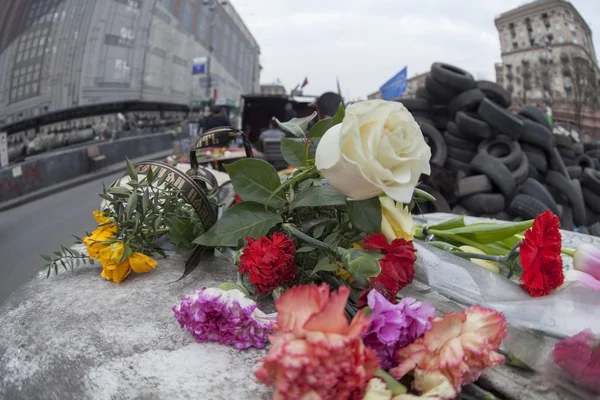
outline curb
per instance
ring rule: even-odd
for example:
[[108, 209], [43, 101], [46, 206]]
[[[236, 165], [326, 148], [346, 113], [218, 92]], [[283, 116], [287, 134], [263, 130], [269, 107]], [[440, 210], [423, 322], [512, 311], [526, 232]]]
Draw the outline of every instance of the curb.
[[[41, 189], [8, 201], [0, 203], [0, 213], [9, 210], [48, 196], [80, 185], [101, 178], [105, 177], [126, 169], [126, 161], [114, 164], [96, 172], [87, 174]], [[145, 156], [130, 160], [133, 163], [148, 160], [154, 160], [163, 158], [172, 154], [172, 149], [150, 154]]]

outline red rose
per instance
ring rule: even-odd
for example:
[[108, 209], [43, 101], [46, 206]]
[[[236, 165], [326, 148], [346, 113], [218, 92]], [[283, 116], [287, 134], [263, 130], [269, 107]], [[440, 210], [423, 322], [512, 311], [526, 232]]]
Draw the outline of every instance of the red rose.
[[414, 277], [414, 263], [416, 259], [415, 250], [412, 241], [407, 241], [403, 239], [396, 239], [389, 243], [383, 234], [374, 234], [364, 238], [364, 247], [368, 250], [380, 250], [385, 256], [379, 260], [381, 271], [377, 277], [370, 279], [371, 286], [387, 298], [390, 302], [395, 303], [397, 292], [407, 285], [411, 283]]
[[235, 194], [234, 198], [234, 202], [233, 200], [232, 205], [235, 205], [243, 201], [241, 197], [237, 194]]
[[561, 247], [562, 243], [559, 228], [560, 223], [558, 217], [549, 211], [546, 211], [536, 217], [531, 228], [526, 231], [524, 239], [520, 245], [520, 259], [523, 272], [521, 279], [522, 283], [521, 287], [525, 290], [532, 296], [536, 297], [549, 294], [553, 288], [554, 289], [562, 285], [564, 281], [563, 267], [561, 255]]
[[240, 265], [239, 272], [242, 274], [247, 273], [251, 282], [255, 287], [257, 293], [267, 293], [278, 287], [289, 283], [294, 280], [296, 273], [296, 267], [294, 259], [294, 254], [296, 250], [294, 243], [289, 237], [282, 233], [277, 232], [272, 234], [271, 239], [263, 235], [257, 240], [247, 237], [248, 242], [243, 251], [240, 261]]

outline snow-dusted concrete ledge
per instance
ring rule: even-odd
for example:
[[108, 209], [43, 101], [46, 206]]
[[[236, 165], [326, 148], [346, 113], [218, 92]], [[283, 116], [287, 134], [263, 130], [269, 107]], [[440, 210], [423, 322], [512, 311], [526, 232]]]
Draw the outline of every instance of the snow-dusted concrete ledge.
[[171, 309], [183, 296], [203, 287], [215, 286], [235, 276], [235, 267], [219, 260], [208, 258], [190, 275], [180, 282], [174, 282], [181, 276], [185, 259], [175, 255], [166, 260], [160, 260], [157, 269], [145, 274], [132, 274], [120, 286], [101, 279], [99, 266], [85, 266], [72, 273], [63, 271], [46, 279], [45, 274], [36, 277], [16, 291], [0, 308], [0, 399], [97, 399], [101, 400], [126, 399], [270, 399], [269, 389], [255, 382], [254, 373], [257, 359], [265, 353], [255, 349], [239, 351], [232, 347], [214, 343], [196, 343], [190, 334], [179, 326]]

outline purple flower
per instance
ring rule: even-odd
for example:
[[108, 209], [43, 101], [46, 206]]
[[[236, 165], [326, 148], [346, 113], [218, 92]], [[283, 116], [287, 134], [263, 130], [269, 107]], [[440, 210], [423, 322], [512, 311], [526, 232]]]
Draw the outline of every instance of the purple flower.
[[236, 289], [226, 291], [216, 288], [204, 288], [194, 295], [184, 297], [180, 305], [172, 307], [178, 322], [194, 336], [197, 342], [214, 341], [229, 345], [233, 345], [239, 350], [246, 349], [250, 347], [264, 348], [268, 340], [268, 336], [272, 331], [271, 326], [276, 320], [276, 314], [266, 314], [257, 308], [257, 303], [248, 298], [240, 291]]
[[423, 335], [424, 331], [431, 327], [431, 320], [435, 313], [435, 307], [427, 302], [419, 302], [412, 298], [408, 297], [401, 300], [396, 304], [392, 304], [385, 297], [375, 290], [371, 290], [368, 296], [368, 304], [371, 311], [371, 322], [363, 337], [365, 345], [375, 350], [380, 361], [383, 369], [389, 369], [398, 365], [397, 352], [410, 344]]

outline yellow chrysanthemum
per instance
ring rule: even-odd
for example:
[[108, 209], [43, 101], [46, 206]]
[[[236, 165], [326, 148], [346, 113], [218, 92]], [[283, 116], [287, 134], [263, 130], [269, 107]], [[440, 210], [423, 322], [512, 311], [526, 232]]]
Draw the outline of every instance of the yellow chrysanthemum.
[[98, 259], [100, 252], [109, 245], [102, 243], [109, 240], [114, 239], [114, 235], [116, 231], [116, 226], [114, 230], [107, 227], [108, 226], [102, 226], [104, 227], [99, 227], [88, 236], [87, 236], [82, 239], [86, 246], [89, 258]]
[[130, 274], [131, 270], [137, 273], [145, 273], [156, 267], [157, 263], [154, 259], [142, 253], [138, 252], [134, 253], [125, 260], [121, 262], [125, 249], [124, 243], [120, 242], [115, 242], [101, 251], [99, 255], [99, 259], [102, 265], [103, 269], [101, 276], [106, 279], [115, 283], [119, 283], [125, 279]]
[[99, 225], [105, 224], [111, 222], [112, 220], [113, 219], [104, 216], [101, 211], [97, 210], [93, 210], [93, 215]]

